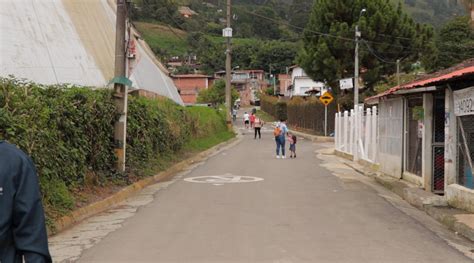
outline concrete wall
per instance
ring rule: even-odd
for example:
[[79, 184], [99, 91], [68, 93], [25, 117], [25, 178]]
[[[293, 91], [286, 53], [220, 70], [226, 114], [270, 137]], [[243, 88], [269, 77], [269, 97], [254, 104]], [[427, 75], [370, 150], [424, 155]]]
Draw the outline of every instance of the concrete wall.
[[448, 185], [445, 189], [445, 193], [448, 203], [450, 206], [469, 211], [470, 212], [474, 213], [474, 190], [455, 184], [450, 184], [452, 185]]

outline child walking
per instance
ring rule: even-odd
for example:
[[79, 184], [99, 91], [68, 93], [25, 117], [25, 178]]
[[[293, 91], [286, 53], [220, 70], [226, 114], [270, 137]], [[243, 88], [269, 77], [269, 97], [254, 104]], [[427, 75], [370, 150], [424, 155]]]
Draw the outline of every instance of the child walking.
[[288, 135], [290, 146], [289, 148], [290, 152], [290, 158], [296, 158], [296, 146], [297, 138], [294, 134], [288, 133]]

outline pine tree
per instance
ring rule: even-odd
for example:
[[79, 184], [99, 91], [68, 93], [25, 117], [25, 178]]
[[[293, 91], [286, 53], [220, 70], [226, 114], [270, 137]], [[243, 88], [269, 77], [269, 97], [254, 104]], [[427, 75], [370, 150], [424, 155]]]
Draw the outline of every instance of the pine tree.
[[[300, 53], [298, 59], [299, 64], [304, 68], [305, 72], [315, 80], [326, 81], [338, 91], [337, 81], [342, 78], [353, 77], [354, 67], [354, 52], [355, 44], [354, 37], [356, 24], [359, 23], [359, 28], [362, 34], [359, 53], [361, 76], [369, 91], [374, 84], [385, 76], [396, 71], [395, 61], [402, 58], [405, 66], [417, 60], [422, 56], [431, 52], [433, 46], [432, 41], [433, 29], [427, 26], [417, 24], [403, 12], [401, 4], [396, 7], [391, 4], [389, 0], [315, 0], [308, 24], [304, 32], [304, 48]], [[368, 11], [359, 18], [360, 12], [364, 8]]]

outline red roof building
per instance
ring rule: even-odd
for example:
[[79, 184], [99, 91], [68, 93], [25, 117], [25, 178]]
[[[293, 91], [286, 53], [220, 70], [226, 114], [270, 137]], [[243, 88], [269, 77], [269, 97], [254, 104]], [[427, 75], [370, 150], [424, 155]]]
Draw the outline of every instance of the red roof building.
[[212, 84], [213, 78], [210, 76], [198, 74], [186, 74], [184, 75], [173, 75], [172, 78], [184, 103], [189, 105], [190, 104], [195, 104], [197, 99], [198, 94], [201, 90], [209, 88]]

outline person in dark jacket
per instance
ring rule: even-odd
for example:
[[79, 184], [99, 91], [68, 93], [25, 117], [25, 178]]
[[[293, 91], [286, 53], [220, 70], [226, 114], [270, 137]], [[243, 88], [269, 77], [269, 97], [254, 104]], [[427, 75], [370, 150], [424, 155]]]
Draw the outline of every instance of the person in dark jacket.
[[49, 253], [44, 213], [41, 201], [38, 179], [34, 165], [32, 161], [29, 157], [16, 147], [4, 141], [0, 141], [0, 263], [19, 263], [23, 262], [46, 263], [53, 262]]

